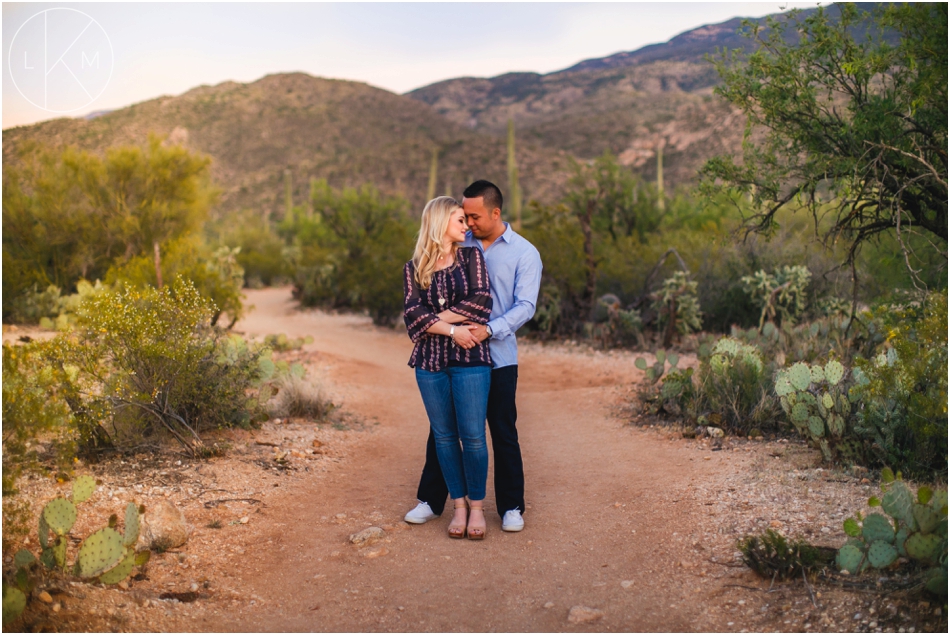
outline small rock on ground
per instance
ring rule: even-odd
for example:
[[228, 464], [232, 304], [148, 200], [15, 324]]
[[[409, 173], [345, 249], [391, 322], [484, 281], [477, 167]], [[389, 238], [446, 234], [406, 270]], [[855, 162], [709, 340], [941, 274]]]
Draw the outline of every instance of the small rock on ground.
[[590, 622], [604, 618], [604, 612], [598, 609], [582, 606], [575, 606], [570, 609], [568, 617], [568, 622], [574, 624]]
[[354, 545], [359, 546], [367, 546], [372, 544], [383, 538], [386, 534], [382, 528], [373, 526], [353, 534], [349, 538], [349, 542]]

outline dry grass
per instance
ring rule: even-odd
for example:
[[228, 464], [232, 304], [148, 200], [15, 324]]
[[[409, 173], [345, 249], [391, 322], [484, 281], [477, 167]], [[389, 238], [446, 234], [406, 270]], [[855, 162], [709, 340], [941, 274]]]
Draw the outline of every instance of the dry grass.
[[277, 394], [268, 404], [269, 414], [273, 417], [304, 417], [315, 420], [325, 419], [335, 407], [327, 396], [323, 388], [307, 379], [289, 375], [279, 380], [276, 385]]

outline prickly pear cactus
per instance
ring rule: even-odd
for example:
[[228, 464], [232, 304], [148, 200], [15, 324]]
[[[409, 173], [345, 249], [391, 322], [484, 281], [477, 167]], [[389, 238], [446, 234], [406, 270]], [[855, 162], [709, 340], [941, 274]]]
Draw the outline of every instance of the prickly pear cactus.
[[138, 539], [140, 531], [140, 516], [138, 506], [134, 503], [130, 502], [126, 507], [125, 516], [125, 524], [124, 545], [129, 546], [134, 545]]
[[2, 602], [2, 620], [4, 625], [8, 625], [19, 617], [25, 609], [27, 599], [24, 593], [20, 589], [10, 586], [4, 590]]
[[867, 556], [869, 565], [874, 568], [881, 569], [888, 567], [898, 558], [898, 550], [892, 545], [884, 541], [879, 540], [872, 542], [869, 546]]
[[799, 433], [815, 446], [821, 449], [826, 460], [832, 460], [848, 447], [843, 443], [852, 409], [843, 380], [846, 374], [843, 366], [834, 359], [823, 366], [800, 362], [778, 372], [775, 379], [775, 392], [790, 421]]
[[82, 503], [90, 497], [94, 492], [96, 488], [96, 484], [95, 479], [88, 475], [84, 475], [79, 477], [74, 481], [73, 486], [72, 501], [76, 504]]
[[56, 498], [49, 502], [45, 507], [42, 513], [45, 520], [49, 528], [55, 533], [60, 536], [64, 535], [71, 529], [75, 522], [77, 517], [77, 510], [74, 504], [64, 498]]
[[937, 594], [946, 588], [947, 520], [946, 490], [934, 490], [925, 486], [920, 487], [915, 495], [901, 479], [900, 472], [895, 476], [889, 468], [882, 471], [882, 488], [884, 492], [882, 499], [871, 497], [867, 503], [872, 507], [880, 507], [890, 518], [878, 513], [871, 513], [864, 519], [859, 512], [856, 518], [847, 518], [843, 526], [849, 540], [839, 551], [838, 562], [841, 569], [848, 569], [841, 563], [854, 564], [855, 550], [865, 556], [862, 565], [879, 569], [891, 566], [898, 556], [908, 557], [934, 567], [930, 572], [926, 587]]
[[935, 562], [939, 554], [938, 550], [941, 545], [941, 541], [940, 537], [934, 534], [930, 534], [914, 533], [904, 542], [904, 547], [909, 557], [926, 562]]
[[89, 578], [99, 576], [117, 566], [125, 555], [122, 534], [107, 526], [87, 537], [80, 547], [77, 561], [80, 577]]
[[836, 559], [836, 563], [839, 569], [854, 574], [858, 573], [864, 560], [864, 553], [856, 546], [852, 544], [847, 544], [839, 550]]
[[132, 570], [135, 564], [135, 554], [134, 547], [126, 547], [125, 554], [120, 563], [109, 571], [99, 576], [99, 581], [105, 584], [117, 584], [128, 577]]
[[679, 360], [678, 355], [671, 353], [667, 354], [664, 350], [658, 350], [655, 355], [656, 362], [651, 365], [644, 357], [636, 358], [634, 363], [636, 367], [646, 373], [646, 379], [652, 384], [657, 383], [667, 370], [667, 362], [671, 371], [676, 368]]
[[871, 513], [863, 520], [862, 534], [863, 538], [869, 543], [877, 541], [883, 541], [889, 543], [893, 543], [895, 538], [895, 531], [893, 526], [889, 520], [884, 516], [876, 513]]

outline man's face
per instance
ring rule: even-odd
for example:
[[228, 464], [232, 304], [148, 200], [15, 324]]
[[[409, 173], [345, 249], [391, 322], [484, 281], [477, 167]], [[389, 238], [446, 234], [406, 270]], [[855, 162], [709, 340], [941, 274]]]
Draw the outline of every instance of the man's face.
[[483, 197], [478, 197], [474, 198], [463, 198], [462, 203], [468, 226], [471, 230], [474, 237], [478, 239], [484, 239], [492, 236], [501, 221], [500, 218], [500, 210], [496, 209], [490, 211], [485, 208]]

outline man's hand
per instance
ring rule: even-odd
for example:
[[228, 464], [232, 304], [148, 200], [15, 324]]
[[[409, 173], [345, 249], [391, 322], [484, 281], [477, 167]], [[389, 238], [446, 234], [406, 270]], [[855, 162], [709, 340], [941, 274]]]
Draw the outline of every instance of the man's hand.
[[473, 324], [471, 329], [471, 333], [479, 343], [484, 341], [489, 338], [489, 334], [486, 326], [479, 324]]

